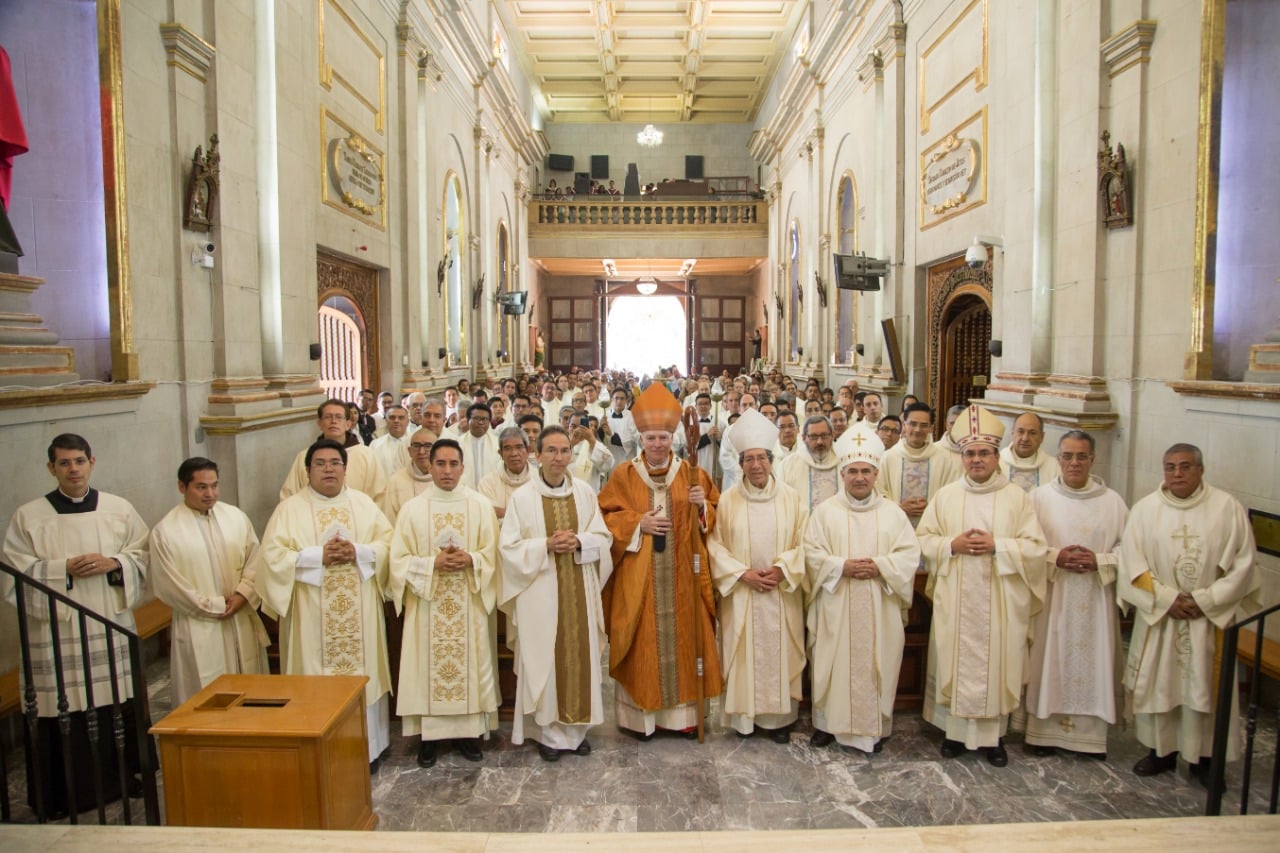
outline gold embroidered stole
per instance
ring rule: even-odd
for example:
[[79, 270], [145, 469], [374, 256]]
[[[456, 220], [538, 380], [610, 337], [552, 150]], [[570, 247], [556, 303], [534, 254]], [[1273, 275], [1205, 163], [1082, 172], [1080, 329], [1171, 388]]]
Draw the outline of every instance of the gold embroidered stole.
[[[678, 705], [679, 690], [678, 675], [675, 561], [674, 556], [676, 543], [673, 530], [667, 535], [666, 548], [661, 552], [651, 551], [653, 566], [652, 583], [657, 631], [658, 673], [662, 707], [667, 709]], [[650, 509], [661, 506], [667, 518], [672, 517], [667, 482], [668, 474], [657, 476], [650, 474], [655, 488], [650, 489]]]
[[[455, 710], [431, 708], [434, 714], [469, 713], [467, 684], [471, 672], [469, 631], [471, 598], [468, 581], [469, 570], [434, 573], [434, 589], [429, 603], [430, 699], [432, 703], [461, 703], [462, 707]], [[468, 542], [468, 519], [464, 503], [462, 512], [431, 512], [433, 542], [438, 542], [445, 530], [454, 530], [462, 542]]]
[[[558, 616], [554, 654], [557, 702], [558, 706], [557, 721], [566, 724], [578, 724], [591, 722], [591, 665], [589, 629], [590, 621], [587, 612], [583, 567], [575, 563], [573, 553], [555, 554], [557, 586]], [[559, 530], [578, 531], [576, 503], [571, 493], [563, 497], [542, 496], [542, 505], [547, 537]]]
[[[326, 675], [356, 675], [364, 673], [363, 612], [361, 589], [362, 579], [358, 568], [353, 562], [324, 566], [321, 585], [321, 672]], [[350, 505], [320, 507], [313, 514], [318, 539], [332, 525], [338, 525], [354, 533], [354, 525]]]

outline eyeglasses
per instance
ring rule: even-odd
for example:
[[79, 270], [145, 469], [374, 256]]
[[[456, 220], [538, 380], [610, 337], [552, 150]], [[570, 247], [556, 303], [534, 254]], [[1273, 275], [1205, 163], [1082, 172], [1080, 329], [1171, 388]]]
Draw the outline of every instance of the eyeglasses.
[[411, 452], [423, 452], [428, 451], [432, 448], [432, 443], [411, 443], [410, 448]]
[[321, 470], [327, 470], [340, 469], [345, 467], [345, 463], [340, 460], [313, 460], [310, 466], [314, 469]]

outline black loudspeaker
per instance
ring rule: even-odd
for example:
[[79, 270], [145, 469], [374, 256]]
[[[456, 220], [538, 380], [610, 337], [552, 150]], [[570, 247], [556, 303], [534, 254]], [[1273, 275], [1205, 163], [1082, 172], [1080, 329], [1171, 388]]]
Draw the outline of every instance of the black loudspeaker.
[[685, 180], [702, 180], [704, 177], [703, 155], [685, 155]]
[[319, 361], [322, 357], [322, 345], [318, 343], [309, 344], [309, 358], [313, 361]]
[[558, 172], [572, 172], [574, 169], [574, 157], [571, 155], [549, 154], [547, 161], [548, 170]]
[[994, 339], [989, 342], [989, 354], [993, 357], [1002, 357], [1002, 340], [998, 339]]
[[591, 177], [589, 173], [585, 172], [575, 172], [574, 187], [575, 195], [586, 195], [590, 193], [590, 187]]
[[608, 155], [592, 155], [590, 159], [591, 163], [590, 170], [590, 178], [596, 180], [607, 180], [609, 177], [609, 159]]

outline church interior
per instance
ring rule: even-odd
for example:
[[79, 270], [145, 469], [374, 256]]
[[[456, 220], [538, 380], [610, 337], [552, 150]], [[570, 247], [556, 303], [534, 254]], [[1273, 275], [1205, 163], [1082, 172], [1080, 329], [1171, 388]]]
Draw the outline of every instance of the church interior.
[[[172, 472], [189, 456], [218, 461], [223, 495], [263, 529], [295, 454], [314, 439], [316, 407], [330, 396], [355, 400], [361, 388], [435, 396], [456, 385], [570, 369], [733, 374], [749, 364], [833, 389], [854, 379], [896, 414], [909, 394], [941, 411], [976, 400], [1008, 423], [1028, 411], [1041, 417], [1050, 446], [1071, 429], [1097, 438], [1096, 473], [1130, 505], [1160, 486], [1162, 452], [1177, 441], [1203, 449], [1206, 481], [1236, 497], [1254, 516], [1264, 604], [1280, 601], [1280, 266], [1279, 147], [1280, 4], [1263, 0], [578, 0], [8, 0], [0, 5], [0, 38], [29, 151], [0, 159], [12, 182], [4, 206], [15, 249], [0, 259], [0, 519], [51, 487], [44, 454], [54, 434], [80, 433], [94, 445], [94, 485], [125, 498], [152, 524], [178, 500]], [[979, 761], [943, 764], [920, 716], [904, 715], [882, 754], [860, 757], [738, 738], [720, 726], [697, 748], [675, 739], [640, 744], [604, 726], [583, 774], [500, 740], [482, 768], [446, 754], [429, 777], [398, 738], [371, 781], [381, 830], [483, 833], [685, 832], [664, 847], [715, 841], [707, 832], [973, 825], [974, 834], [839, 842], [924, 847], [1017, 843], [1018, 836], [980, 834], [1000, 823], [1108, 820], [1118, 844], [1134, 819], [1200, 816], [1205, 791], [1184, 775], [1140, 779], [1126, 769], [1143, 749], [1123, 730], [1109, 762], [1015, 756], [1003, 771]], [[1233, 849], [1267, 849], [1277, 824], [1233, 817]], [[1153, 843], [1215, 838], [1213, 823], [1161, 821]], [[171, 707], [163, 659], [147, 670], [153, 721]], [[59, 835], [12, 835], [31, 849], [57, 849]], [[10, 754], [9, 794], [22, 800], [22, 769]], [[1268, 768], [1277, 748], [1271, 724], [1258, 747]], [[67, 845], [93, 840], [87, 827], [62, 837]], [[1078, 849], [1065, 832], [1043, 843]], [[789, 844], [836, 843], [804, 834]]]

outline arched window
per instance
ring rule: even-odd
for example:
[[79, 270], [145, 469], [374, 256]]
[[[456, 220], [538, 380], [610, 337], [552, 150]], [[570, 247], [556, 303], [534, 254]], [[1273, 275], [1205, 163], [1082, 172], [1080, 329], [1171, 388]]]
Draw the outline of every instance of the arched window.
[[[857, 295], [855, 291], [836, 289], [836, 361], [851, 364], [854, 360], [854, 349], [857, 338]], [[854, 254], [857, 250], [856, 220], [857, 216], [857, 193], [852, 177], [846, 174], [841, 180], [838, 192], [838, 222], [837, 251], [841, 254]]]
[[457, 176], [452, 174], [446, 179], [444, 204], [445, 290], [446, 312], [446, 346], [451, 365], [466, 364], [466, 331], [465, 324], [467, 312], [463, 270], [465, 264], [467, 244], [465, 229], [465, 215], [461, 185]]
[[801, 354], [800, 328], [801, 328], [799, 316], [802, 303], [800, 271], [799, 246], [800, 239], [798, 223], [793, 221], [788, 235], [787, 250], [788, 263], [789, 315], [789, 343], [790, 361], [798, 361]]

